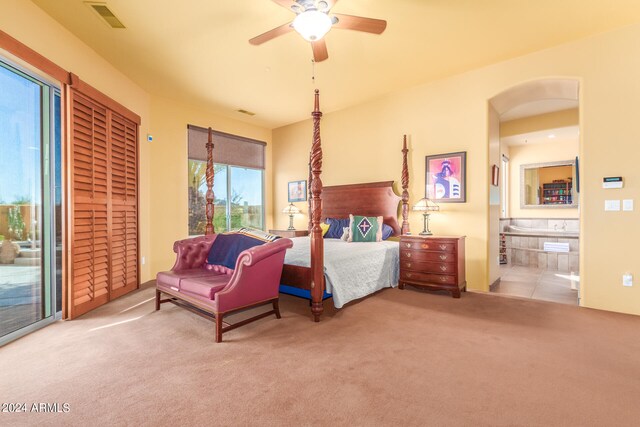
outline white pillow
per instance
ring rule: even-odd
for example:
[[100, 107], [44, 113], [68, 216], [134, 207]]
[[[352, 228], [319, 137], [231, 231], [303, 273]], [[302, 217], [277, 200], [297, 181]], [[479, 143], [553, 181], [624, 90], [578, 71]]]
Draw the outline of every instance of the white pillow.
[[343, 233], [341, 237], [341, 240], [346, 241], [348, 241], [349, 237], [350, 229], [350, 227], [343, 227]]

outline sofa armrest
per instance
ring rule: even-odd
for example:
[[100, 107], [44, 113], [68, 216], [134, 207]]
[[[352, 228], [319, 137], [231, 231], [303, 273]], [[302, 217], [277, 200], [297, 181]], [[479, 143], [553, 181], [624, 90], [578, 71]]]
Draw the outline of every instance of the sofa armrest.
[[239, 307], [248, 306], [257, 302], [278, 298], [279, 292], [279, 284], [282, 273], [285, 254], [286, 250], [294, 245], [290, 239], [283, 238], [275, 241], [251, 248], [242, 252], [238, 258], [233, 275], [224, 289], [216, 293], [214, 304], [218, 312], [224, 312]]
[[177, 254], [175, 263], [171, 270], [184, 270], [202, 267], [206, 262], [211, 247], [217, 235], [213, 234], [214, 235], [202, 236], [176, 241], [173, 246], [173, 251]]

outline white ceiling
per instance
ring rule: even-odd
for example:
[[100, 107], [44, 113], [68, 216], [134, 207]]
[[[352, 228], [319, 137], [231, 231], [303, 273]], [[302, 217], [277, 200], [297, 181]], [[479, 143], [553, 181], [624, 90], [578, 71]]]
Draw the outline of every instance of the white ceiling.
[[[408, 87], [640, 21], [640, 0], [598, 0], [339, 0], [333, 12], [388, 20], [387, 29], [381, 36], [333, 28], [326, 37], [330, 59], [315, 65], [315, 86], [312, 80], [311, 46], [295, 33], [289, 33], [260, 46], [249, 45], [248, 39], [290, 21], [295, 15], [270, 0], [196, 0], [171, 1], [153, 0], [107, 0], [107, 4], [127, 28], [123, 30], [110, 29], [80, 0], [31, 0], [148, 92], [184, 101], [222, 115], [258, 125], [273, 128], [308, 118], [312, 109], [313, 89], [321, 89], [321, 108], [325, 113], [345, 108], [401, 88]], [[257, 113], [252, 117], [238, 113], [237, 108]]]

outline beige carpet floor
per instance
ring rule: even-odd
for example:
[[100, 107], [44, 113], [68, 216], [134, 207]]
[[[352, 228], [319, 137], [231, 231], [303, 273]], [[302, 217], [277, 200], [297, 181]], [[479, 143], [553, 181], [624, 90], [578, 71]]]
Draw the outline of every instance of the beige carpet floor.
[[331, 310], [318, 325], [311, 322], [306, 302], [292, 297], [282, 296], [283, 319], [267, 318], [225, 334], [223, 343], [215, 344], [212, 323], [181, 308], [165, 304], [159, 313], [154, 311], [153, 288], [147, 286], [73, 321], [59, 322], [0, 348], [0, 403], [10, 403], [49, 403], [68, 404], [68, 413], [0, 413], [0, 425], [106, 425], [249, 425], [468, 426], [637, 426], [640, 422], [640, 318], [551, 303], [468, 292], [459, 301], [441, 293], [388, 289], [338, 311]]

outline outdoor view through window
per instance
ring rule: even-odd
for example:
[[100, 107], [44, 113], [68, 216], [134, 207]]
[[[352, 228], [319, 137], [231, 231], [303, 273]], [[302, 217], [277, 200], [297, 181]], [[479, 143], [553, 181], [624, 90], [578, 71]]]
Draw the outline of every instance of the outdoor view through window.
[[[56, 231], [56, 223], [60, 214], [60, 95], [58, 89], [33, 75], [9, 64], [0, 61], [0, 280], [0, 345], [49, 322], [61, 307], [60, 278], [60, 264], [61, 236]], [[52, 256], [51, 247], [56, 250]]]
[[[214, 226], [215, 232], [221, 232], [242, 227], [248, 227], [263, 229], [264, 212], [263, 199], [263, 170], [220, 164], [214, 164]], [[189, 235], [200, 235], [204, 234], [206, 222], [206, 162], [202, 161], [189, 159]]]

